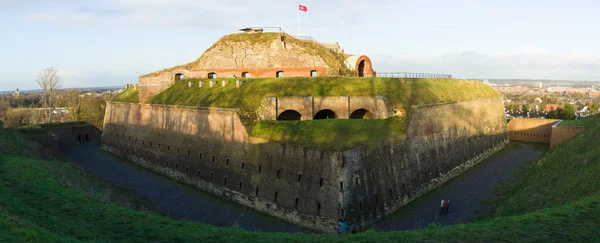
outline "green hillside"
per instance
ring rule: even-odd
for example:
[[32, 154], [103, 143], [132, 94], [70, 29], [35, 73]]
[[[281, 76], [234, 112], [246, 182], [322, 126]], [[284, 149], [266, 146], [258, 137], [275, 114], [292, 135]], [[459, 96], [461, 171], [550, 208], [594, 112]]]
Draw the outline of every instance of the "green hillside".
[[600, 162], [598, 141], [600, 136], [600, 126], [596, 120], [588, 131], [543, 156], [541, 160], [524, 169], [516, 183], [502, 187], [500, 197], [494, 205], [495, 211], [486, 219], [472, 223], [441, 227], [433, 226], [422, 230], [378, 233], [371, 231], [363, 233], [346, 235], [296, 234], [254, 232], [236, 228], [224, 228], [184, 221], [178, 221], [159, 215], [137, 211], [119, 206], [98, 184], [95, 180], [70, 163], [42, 160], [30, 157], [28, 152], [16, 143], [9, 130], [0, 131], [0, 242], [42, 241], [47, 242], [107, 241], [112, 242], [302, 242], [310, 241], [329, 242], [388, 242], [392, 241], [405, 242], [441, 241], [460, 242], [520, 241], [595, 242], [600, 240], [600, 199], [599, 188]]
[[120, 93], [112, 98], [111, 101], [120, 102], [138, 103], [139, 97], [139, 90], [136, 88], [129, 88]]

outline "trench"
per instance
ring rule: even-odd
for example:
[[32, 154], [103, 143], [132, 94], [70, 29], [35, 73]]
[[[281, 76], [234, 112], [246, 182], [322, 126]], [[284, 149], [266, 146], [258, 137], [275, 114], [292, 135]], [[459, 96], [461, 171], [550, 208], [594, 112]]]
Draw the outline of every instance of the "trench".
[[[229, 201], [198, 190], [142, 168], [101, 150], [100, 144], [89, 143], [65, 149], [67, 159], [74, 162], [89, 173], [133, 192], [134, 196], [149, 202], [162, 213], [174, 219], [195, 221], [200, 223], [223, 227], [237, 227], [253, 231], [276, 232], [311, 232], [301, 228]], [[538, 159], [545, 151], [538, 144], [518, 143], [513, 142], [503, 150], [493, 155], [457, 177], [401, 208], [396, 212], [383, 218], [372, 226], [376, 231], [388, 231], [411, 230], [425, 228], [432, 224], [447, 225], [470, 222], [474, 220], [478, 211], [486, 209], [485, 200], [493, 197], [493, 190], [499, 182], [509, 179], [517, 168], [526, 162]], [[451, 201], [450, 214], [443, 216], [439, 215], [440, 201], [443, 197]]]

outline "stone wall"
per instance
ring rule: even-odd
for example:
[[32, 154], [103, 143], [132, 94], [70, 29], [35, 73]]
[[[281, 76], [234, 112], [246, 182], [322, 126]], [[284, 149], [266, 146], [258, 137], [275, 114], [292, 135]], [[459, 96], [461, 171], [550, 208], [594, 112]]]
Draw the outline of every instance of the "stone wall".
[[552, 149], [561, 144], [569, 140], [584, 131], [587, 127], [577, 126], [559, 126], [560, 122], [553, 125], [552, 128], [550, 145], [550, 149]]
[[336, 232], [338, 218], [345, 217], [358, 229], [363, 229], [380, 218], [460, 173], [502, 147], [507, 142], [506, 126], [500, 98], [420, 107], [414, 107], [406, 136], [388, 140], [379, 144], [360, 146], [343, 152], [327, 151], [271, 141], [250, 137], [234, 109], [198, 108], [189, 107], [120, 103], [110, 102], [107, 106], [103, 139], [103, 149], [177, 180], [309, 229], [326, 232]]
[[277, 120], [280, 114], [286, 111], [295, 111], [302, 115], [300, 120], [312, 120], [315, 115], [320, 111], [325, 110], [331, 110], [341, 119], [348, 119], [355, 111], [363, 109], [368, 112], [365, 118], [376, 119], [383, 119], [391, 117], [394, 113], [394, 108], [385, 97], [352, 97], [348, 96], [326, 97], [316, 97], [309, 96], [305, 97], [271, 97], [265, 98], [262, 103], [262, 112], [261, 119], [266, 120]]
[[510, 140], [522, 141], [527, 142], [546, 143], [550, 143], [551, 139], [552, 131], [552, 125], [560, 120], [550, 119], [524, 118], [513, 118], [508, 124], [508, 129]]

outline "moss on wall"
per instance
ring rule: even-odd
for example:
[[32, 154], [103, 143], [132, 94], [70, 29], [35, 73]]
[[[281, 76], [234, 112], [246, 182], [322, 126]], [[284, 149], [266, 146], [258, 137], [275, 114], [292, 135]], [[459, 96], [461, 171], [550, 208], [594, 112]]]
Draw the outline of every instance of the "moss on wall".
[[138, 103], [139, 101], [139, 90], [136, 88], [129, 88], [112, 98], [111, 101], [120, 102]]

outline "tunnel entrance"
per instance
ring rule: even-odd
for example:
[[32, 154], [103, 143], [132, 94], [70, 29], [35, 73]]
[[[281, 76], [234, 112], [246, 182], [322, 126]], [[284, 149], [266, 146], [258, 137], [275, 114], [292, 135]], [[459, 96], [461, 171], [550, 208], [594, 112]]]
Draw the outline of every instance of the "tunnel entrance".
[[313, 119], [315, 120], [322, 119], [336, 119], [337, 117], [336, 113], [333, 111], [328, 109], [324, 109], [316, 113]]
[[184, 79], [184, 75], [180, 73], [176, 74], [175, 75], [175, 81], [178, 81]]
[[374, 117], [374, 115], [372, 113], [365, 109], [358, 109], [351, 113], [349, 119], [373, 119]]
[[300, 120], [301, 118], [301, 114], [298, 112], [294, 110], [287, 110], [283, 112], [277, 117], [277, 120], [281, 120], [284, 121], [289, 120]]
[[364, 77], [364, 72], [365, 60], [363, 60], [359, 62], [358, 69], [358, 77]]

